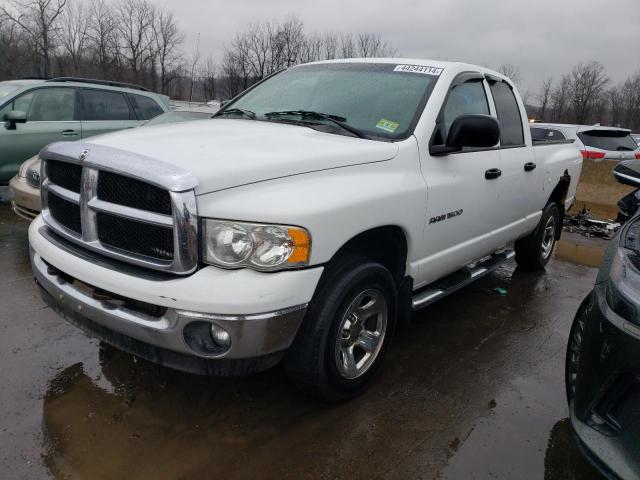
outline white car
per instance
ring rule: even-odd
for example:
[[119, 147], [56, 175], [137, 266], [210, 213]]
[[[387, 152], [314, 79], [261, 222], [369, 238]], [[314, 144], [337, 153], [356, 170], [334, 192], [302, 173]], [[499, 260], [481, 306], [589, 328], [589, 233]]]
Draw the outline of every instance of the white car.
[[269, 368], [282, 361], [291, 380], [306, 391], [327, 401], [339, 401], [360, 393], [378, 370], [400, 320], [489, 272], [515, 253], [505, 246], [514, 241], [517, 264], [527, 268], [544, 268], [560, 235], [563, 214], [573, 201], [582, 161], [581, 153], [568, 141], [533, 147], [522, 100], [511, 80], [485, 68], [468, 64], [406, 59], [363, 59], [314, 63], [293, 67], [264, 81], [225, 106], [213, 119], [126, 131], [78, 143], [56, 143], [43, 150], [43, 212], [29, 227], [33, 271], [47, 303], [63, 317], [92, 335], [129, 352], [170, 367], [205, 374], [242, 374]]
[[612, 127], [561, 124], [541, 123], [535, 123], [530, 126], [533, 141], [573, 140], [582, 153], [584, 159], [599, 160], [617, 160], [640, 159], [640, 151], [637, 142], [632, 136], [630, 130]]

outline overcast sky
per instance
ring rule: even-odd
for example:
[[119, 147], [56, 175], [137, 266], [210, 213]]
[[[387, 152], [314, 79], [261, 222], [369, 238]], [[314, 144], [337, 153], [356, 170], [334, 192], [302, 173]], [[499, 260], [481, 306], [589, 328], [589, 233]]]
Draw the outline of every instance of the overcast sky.
[[640, 68], [640, 0], [348, 0], [154, 0], [165, 4], [176, 16], [187, 36], [186, 49], [190, 52], [194, 49], [198, 31], [201, 35], [200, 47], [201, 55], [221, 58], [225, 42], [229, 43], [237, 30], [246, 29], [251, 23], [269, 19], [281, 19], [292, 13], [304, 21], [306, 31], [378, 32], [404, 57], [465, 61], [497, 68], [504, 63], [512, 63], [521, 67], [521, 90], [537, 91], [542, 80], [549, 76], [556, 78], [569, 71], [575, 63], [597, 60], [602, 63], [613, 81], [619, 81]]

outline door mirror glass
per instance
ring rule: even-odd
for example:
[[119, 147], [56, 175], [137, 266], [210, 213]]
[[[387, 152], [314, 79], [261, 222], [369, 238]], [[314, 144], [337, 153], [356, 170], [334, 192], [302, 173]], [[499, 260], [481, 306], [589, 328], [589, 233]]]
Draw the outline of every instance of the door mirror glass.
[[640, 187], [640, 161], [636, 160], [627, 160], [619, 163], [613, 170], [613, 175], [619, 183], [636, 187], [636, 188]]
[[439, 155], [458, 152], [465, 148], [488, 148], [493, 147], [498, 144], [500, 137], [500, 127], [498, 122], [494, 117], [487, 115], [461, 115], [454, 120], [450, 128], [445, 145], [440, 146], [432, 145], [430, 152], [433, 155]]
[[10, 111], [5, 117], [5, 128], [8, 130], [16, 130], [16, 123], [27, 123], [27, 116], [26, 112], [21, 111], [17, 110]]

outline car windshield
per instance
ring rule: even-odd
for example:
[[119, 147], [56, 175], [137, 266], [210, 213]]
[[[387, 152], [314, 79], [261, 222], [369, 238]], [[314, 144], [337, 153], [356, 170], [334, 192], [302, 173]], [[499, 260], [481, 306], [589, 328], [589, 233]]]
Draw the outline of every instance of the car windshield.
[[145, 126], [149, 126], [173, 123], [178, 123], [208, 118], [212, 117], [212, 113], [182, 111], [181, 111], [172, 111], [174, 112], [169, 112], [159, 115], [145, 123]]
[[623, 151], [636, 150], [638, 146], [629, 133], [621, 130], [590, 130], [578, 133], [578, 136], [586, 146], [611, 151]]
[[217, 116], [298, 123], [314, 127], [321, 125], [325, 132], [393, 140], [404, 138], [410, 135], [442, 69], [433, 67], [389, 64], [357, 63], [327, 63], [294, 67], [274, 76], [255, 87], [223, 109]]
[[9, 83], [0, 83], [0, 101], [5, 97], [9, 95], [13, 92], [19, 89], [20, 87], [21, 86]]

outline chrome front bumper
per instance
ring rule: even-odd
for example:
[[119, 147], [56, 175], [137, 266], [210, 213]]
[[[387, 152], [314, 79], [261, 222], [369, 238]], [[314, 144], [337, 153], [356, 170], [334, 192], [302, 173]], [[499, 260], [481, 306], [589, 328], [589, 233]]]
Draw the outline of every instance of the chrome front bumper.
[[[174, 361], [166, 362], [158, 359], [158, 354], [165, 351], [177, 353], [181, 357], [194, 357], [206, 360], [242, 360], [268, 356], [283, 352], [292, 343], [306, 311], [306, 304], [263, 314], [239, 315], [221, 315], [167, 308], [161, 316], [153, 316], [148, 313], [123, 306], [116, 296], [109, 298], [107, 292], [95, 295], [76, 285], [76, 281], [45, 262], [32, 248], [31, 259], [35, 279], [43, 291], [43, 297], [49, 306], [61, 316], [90, 334], [127, 351], [175, 368], [192, 371], [194, 368], [183, 368]], [[206, 354], [195, 350], [187, 344], [184, 334], [185, 327], [194, 322], [206, 322], [222, 328], [229, 333], [231, 340], [229, 349], [220, 354]], [[147, 347], [159, 349], [149, 353]]]

